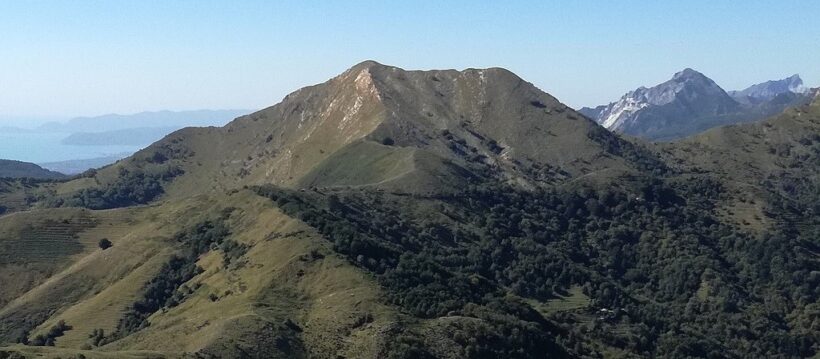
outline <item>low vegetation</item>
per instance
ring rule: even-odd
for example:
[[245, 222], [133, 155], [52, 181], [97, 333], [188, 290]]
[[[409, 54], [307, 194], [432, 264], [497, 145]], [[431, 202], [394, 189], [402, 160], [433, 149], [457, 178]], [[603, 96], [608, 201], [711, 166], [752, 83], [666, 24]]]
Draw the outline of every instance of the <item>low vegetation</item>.
[[143, 297], [135, 303], [120, 320], [115, 331], [111, 336], [97, 342], [104, 342], [124, 337], [150, 325], [148, 317], [163, 308], [175, 307], [185, 300], [187, 296], [193, 293], [194, 289], [183, 285], [203, 270], [195, 264], [201, 255], [213, 249], [218, 249], [222, 251], [225, 264], [229, 264], [245, 254], [246, 245], [239, 244], [228, 238], [231, 233], [225, 221], [230, 214], [230, 209], [225, 211], [221, 217], [214, 220], [207, 220], [197, 224], [191, 228], [176, 235], [175, 239], [180, 247], [179, 254], [173, 256], [145, 286]]

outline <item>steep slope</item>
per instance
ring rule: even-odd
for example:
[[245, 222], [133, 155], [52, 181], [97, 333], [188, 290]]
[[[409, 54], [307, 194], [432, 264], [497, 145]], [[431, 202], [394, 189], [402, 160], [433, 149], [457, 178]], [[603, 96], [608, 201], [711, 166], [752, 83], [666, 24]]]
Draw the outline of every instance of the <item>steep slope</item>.
[[579, 111], [610, 130], [653, 140], [669, 140], [692, 135], [717, 126], [758, 120], [782, 112], [785, 108], [806, 102], [801, 79], [796, 75], [780, 81], [771, 81], [755, 85], [741, 91], [726, 92], [713, 81], [702, 74], [689, 68], [675, 74], [671, 80], [650, 88], [641, 87], [624, 95], [619, 101], [593, 108], [583, 108]]
[[[365, 355], [377, 356], [395, 334], [388, 329], [402, 318], [395, 308], [380, 302], [379, 288], [357, 269], [334, 255], [315, 232], [298, 221], [283, 215], [266, 201], [247, 190], [228, 196], [183, 200], [147, 208], [94, 211], [82, 210], [81, 228], [63, 238], [48, 238], [56, 242], [76, 243], [76, 250], [63, 253], [55, 249], [48, 252], [18, 249], [12, 263], [2, 263], [3, 285], [25, 283], [18, 276], [32, 270], [30, 286], [3, 295], [14, 299], [0, 304], [0, 334], [5, 344], [25, 335], [33, 343], [61, 321], [67, 323], [68, 329], [55, 339], [53, 348], [31, 345], [8, 348], [23, 353], [49, 353], [54, 356], [83, 354], [87, 356], [179, 357], [195, 352], [206, 357], [235, 357], [251, 353], [255, 357], [328, 357]], [[147, 312], [143, 324], [132, 329], [123, 318], [132, 318], [144, 308], [134, 304], [151, 298], [150, 283], [166, 283], [174, 269], [168, 263], [178, 263], [191, 244], [185, 236], [212, 233], [203, 224], [223, 221], [229, 233], [191, 263], [200, 269], [172, 288], [175, 303], [155, 312]], [[9, 241], [23, 241], [29, 248], [38, 235], [27, 237], [0, 237], [2, 243], [19, 249]], [[114, 247], [104, 250], [96, 248], [96, 241], [103, 236], [111, 239]], [[26, 227], [14, 215], [0, 219], [0, 224]], [[24, 217], [43, 220], [37, 212]], [[10, 267], [23, 262], [27, 269]], [[128, 226], [112, 221], [129, 220]], [[55, 226], [43, 226], [46, 230], [55, 231]], [[81, 210], [69, 209], [64, 216]]]
[[815, 90], [807, 95], [813, 102], [789, 109], [783, 113], [759, 123], [726, 126], [713, 129], [675, 143], [659, 145], [669, 162], [686, 172], [698, 173], [703, 172], [719, 178], [727, 187], [745, 195], [741, 201], [728, 203], [727, 212], [736, 214], [740, 221], [762, 226], [769, 226], [778, 224], [765, 221], [764, 203], [774, 197], [777, 202], [784, 198], [808, 204], [816, 197], [820, 182], [818, 171], [820, 167], [820, 107]]
[[[729, 127], [679, 142], [644, 145], [609, 132], [504, 69], [407, 71], [367, 61], [322, 84], [296, 91], [277, 105], [238, 119], [223, 128], [195, 128], [180, 130], [124, 161], [63, 183], [4, 182], [11, 193], [31, 198], [16, 212], [0, 217], [0, 281], [13, 290], [0, 297], [0, 357], [9, 354], [100, 357], [533, 358], [667, 357], [672, 358], [810, 357], [820, 352], [816, 323], [819, 277], [814, 274], [820, 252], [817, 198], [818, 102], [796, 109], [766, 123]], [[667, 95], [699, 104], [700, 93], [683, 90]], [[101, 237], [110, 238], [113, 248], [94, 247]]]
[[56, 179], [65, 178], [66, 176], [57, 172], [47, 170], [35, 164], [25, 162], [9, 160], [0, 160], [0, 177], [7, 178], [21, 178], [44, 179]]
[[[431, 335], [458, 343], [466, 335], [493, 344], [482, 347], [466, 345], [467, 357], [513, 355], [507, 344], [535, 352], [545, 333], [554, 334], [570, 356], [705, 357], [760, 357], [783, 356], [810, 357], [820, 350], [820, 338], [812, 325], [818, 297], [817, 276], [803, 276], [818, 266], [820, 154], [820, 102], [815, 102], [765, 122], [720, 128], [684, 141], [652, 145], [671, 167], [665, 170], [577, 183], [582, 177], [541, 190], [525, 190], [485, 177], [447, 195], [410, 196], [361, 188], [324, 188], [307, 191], [296, 191], [268, 186], [256, 189], [286, 212], [325, 234], [334, 236], [333, 249], [375, 276], [393, 301], [414, 316], [432, 319], [430, 323], [410, 331], [424, 353], [437, 357], [436, 346], [430, 343]], [[516, 332], [505, 341], [485, 334], [463, 333], [470, 319], [482, 320], [496, 332]], [[540, 324], [525, 330], [516, 320]], [[492, 321], [493, 315], [511, 320]]]
[[[448, 176], [498, 177], [528, 185], [536, 185], [593, 173], [606, 168], [628, 170], [636, 168], [634, 155], [628, 160], [624, 151], [639, 151], [619, 138], [602, 133], [595, 124], [508, 71], [500, 69], [454, 71], [406, 71], [369, 61], [359, 64], [327, 82], [299, 90], [287, 96], [280, 104], [237, 119], [223, 128], [191, 128], [178, 131], [121, 162], [93, 174], [93, 181], [104, 188], [118, 187], [124, 177], [145, 176], [152, 178], [170, 195], [184, 197], [208, 191], [222, 191], [246, 185], [272, 184], [288, 186], [313, 185], [332, 186], [338, 179], [326, 177], [341, 173], [321, 167], [338, 165], [362, 146], [378, 151], [412, 153], [413, 160], [398, 161], [392, 170], [395, 178], [387, 182], [383, 176], [346, 177], [337, 184], [350, 185], [394, 184], [404, 178], [403, 190], [413, 192], [445, 190]], [[138, 199], [108, 201], [107, 207], [137, 202]], [[357, 172], [358, 161], [346, 161], [347, 172]], [[89, 201], [68, 198], [65, 202], [75, 204]], [[155, 190], [138, 200], [156, 198]], [[67, 183], [76, 191], [87, 187]]]

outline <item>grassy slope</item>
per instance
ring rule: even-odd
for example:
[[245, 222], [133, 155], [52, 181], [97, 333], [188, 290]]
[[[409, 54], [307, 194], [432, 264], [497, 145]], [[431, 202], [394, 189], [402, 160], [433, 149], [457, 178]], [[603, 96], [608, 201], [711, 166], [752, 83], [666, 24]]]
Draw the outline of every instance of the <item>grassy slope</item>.
[[352, 144], [339, 151], [321, 163], [304, 177], [300, 180], [299, 185], [303, 187], [351, 186], [375, 184], [389, 181], [415, 170], [413, 160], [415, 149], [387, 146], [367, 141], [361, 141]]
[[[232, 239], [250, 246], [241, 266], [226, 267], [218, 250], [201, 257], [199, 264], [206, 271], [189, 281], [188, 286], [201, 285], [183, 304], [164, 312], [159, 312], [150, 318], [151, 326], [131, 336], [98, 349], [102, 352], [151, 356], [158, 353], [172, 357], [201, 350], [219, 356], [236, 356], [235, 347], [263, 346], [270, 355], [324, 357], [369, 352], [376, 356], [385, 340], [380, 331], [398, 320], [399, 316], [395, 309], [380, 303], [380, 291], [371, 278], [336, 256], [326, 246], [326, 241], [305, 225], [282, 214], [267, 201], [245, 191], [211, 200], [203, 197], [134, 210], [86, 211], [98, 218], [130, 211], [131, 223], [125, 232], [115, 224], [101, 219], [98, 225], [79, 234], [80, 241], [88, 244], [88, 249], [65, 258], [46, 281], [23, 294], [0, 310], [0, 320], [9, 323], [33, 313], [52, 312], [43, 323], [32, 330], [31, 337], [44, 332], [61, 319], [73, 327], [55, 342], [59, 349], [21, 348], [23, 352], [45, 351], [60, 355], [80, 349], [93, 329], [100, 328], [112, 333], [125, 309], [140, 295], [143, 284], [152, 277], [173, 251], [168, 239], [173, 233], [194, 222], [213, 215], [226, 206], [235, 205], [240, 209], [231, 217]], [[289, 352], [278, 347], [274, 341], [281, 332], [291, 336], [299, 349]], [[104, 251], [95, 248], [99, 236], [111, 238], [115, 246]], [[282, 325], [287, 319], [297, 323], [304, 332], [294, 334]], [[324, 254], [322, 259], [309, 256], [312, 251]], [[374, 319], [371, 323], [358, 322], [367, 315]], [[261, 336], [267, 340], [251, 341]], [[212, 302], [211, 294], [219, 298]]]
[[[57, 319], [52, 315], [56, 312], [59, 319], [67, 319], [80, 329], [84, 323], [71, 320], [73, 312], [70, 308], [91, 298], [106, 306], [89, 309], [74, 316], [82, 317], [90, 312], [115, 324], [125, 304], [132, 300], [141, 289], [141, 280], [147, 277], [145, 271], [153, 273], [163, 261], [154, 258], [160, 254], [168, 255], [167, 246], [162, 240], [163, 233], [168, 236], [173, 225], [151, 216], [147, 211], [130, 209], [96, 212], [82, 210], [68, 209], [64, 211], [81, 211], [92, 224], [76, 233], [76, 239], [71, 240], [58, 237], [45, 240], [71, 243], [75, 242], [75, 249], [69, 253], [53, 252], [54, 256], [35, 258], [26, 266], [6, 273], [31, 272], [32, 267], [40, 269], [42, 276], [33, 279], [27, 288], [19, 288], [22, 292], [15, 295], [15, 300], [4, 305], [0, 311], [0, 319], [4, 325], [27, 327], [29, 320], [38, 318], [47, 319], [43, 324], [31, 331], [33, 335], [46, 331]], [[109, 238], [114, 246], [104, 252], [97, 247], [97, 242], [102, 238]], [[115, 285], [120, 286], [115, 299], [96, 296], [101, 293], [111, 292]], [[22, 239], [36, 243], [45, 241], [40, 233]], [[16, 214], [21, 217], [44, 215], [38, 211], [31, 213], [27, 212]], [[44, 235], [56, 236], [62, 235], [59, 231], [55, 234], [48, 233]], [[45, 226], [52, 231], [60, 226]], [[25, 247], [31, 244], [21, 244], [14, 247]], [[53, 249], [55, 244], [43, 243]], [[43, 212], [50, 213], [62, 211], [49, 210]], [[5, 329], [3, 334], [10, 334]]]
[[[331, 357], [335, 354], [341, 354], [357, 346], [356, 350], [375, 350], [372, 341], [377, 328], [394, 319], [391, 310], [378, 303], [379, 290], [370, 279], [325, 248], [325, 241], [303, 224], [284, 215], [261, 199], [248, 197], [249, 193], [241, 192], [227, 202], [240, 201], [244, 204], [232, 220], [235, 230], [232, 239], [251, 246], [239, 268], [225, 268], [220, 253], [212, 252], [201, 259], [199, 264], [205, 271], [190, 281], [202, 285], [182, 305], [151, 317], [151, 327], [119, 342], [112, 344], [111, 348], [152, 348], [170, 352], [180, 351], [191, 352], [202, 350], [229, 355], [231, 346], [276, 345], [269, 343], [251, 343], [243, 334], [253, 337], [259, 333], [241, 333], [255, 327], [259, 323], [272, 323], [278, 326], [289, 318], [305, 330], [300, 339], [310, 356]], [[368, 313], [375, 317], [375, 322], [365, 327], [353, 328], [358, 315]], [[326, 257], [315, 260], [309, 255], [314, 249]], [[277, 328], [268, 340], [273, 340], [277, 331], [286, 329]], [[233, 328], [244, 328], [237, 333]], [[359, 339], [350, 340], [349, 335]], [[212, 301], [211, 295], [218, 299]]]

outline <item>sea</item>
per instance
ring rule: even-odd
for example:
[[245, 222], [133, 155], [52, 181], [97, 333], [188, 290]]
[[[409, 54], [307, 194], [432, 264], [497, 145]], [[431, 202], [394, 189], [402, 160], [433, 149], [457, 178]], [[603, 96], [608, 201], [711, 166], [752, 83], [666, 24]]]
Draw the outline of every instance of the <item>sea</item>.
[[41, 163], [80, 160], [122, 155], [136, 152], [145, 146], [122, 145], [106, 146], [65, 145], [60, 142], [69, 135], [69, 133], [47, 132], [8, 132], [0, 131], [0, 159], [18, 160], [26, 162]]

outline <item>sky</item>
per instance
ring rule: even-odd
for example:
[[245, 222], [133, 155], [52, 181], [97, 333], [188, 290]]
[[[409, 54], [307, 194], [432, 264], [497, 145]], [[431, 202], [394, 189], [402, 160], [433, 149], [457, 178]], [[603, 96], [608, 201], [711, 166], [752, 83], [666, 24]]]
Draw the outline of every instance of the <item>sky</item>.
[[726, 0], [662, 1], [301, 1], [131, 1], [13, 0], [0, 2], [0, 125], [36, 120], [155, 110], [226, 109], [256, 109], [270, 106], [300, 87], [322, 82], [367, 58], [407, 69], [425, 69], [505, 67], [574, 108], [606, 103], [639, 86], [661, 83], [686, 66], [704, 73], [728, 91], [799, 73], [808, 86], [820, 86], [820, 1], [730, 1]]

